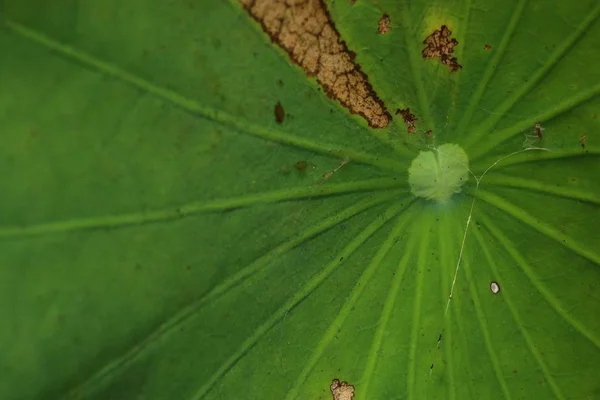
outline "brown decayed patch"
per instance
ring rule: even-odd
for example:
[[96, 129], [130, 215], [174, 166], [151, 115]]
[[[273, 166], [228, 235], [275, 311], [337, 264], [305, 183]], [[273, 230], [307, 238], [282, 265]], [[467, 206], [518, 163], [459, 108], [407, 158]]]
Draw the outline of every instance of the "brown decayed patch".
[[587, 135], [584, 133], [580, 135], [579, 143], [582, 149], [585, 149], [587, 140]]
[[306, 170], [307, 166], [307, 162], [305, 161], [298, 161], [295, 165], [296, 170], [300, 172], [302, 172]]
[[492, 46], [488, 44], [485, 44], [484, 49], [484, 50], [488, 51], [492, 50]]
[[534, 129], [536, 136], [539, 139], [543, 139], [543, 130], [544, 130], [539, 122], [536, 122]]
[[330, 389], [333, 396], [333, 400], [353, 400], [354, 394], [355, 389], [353, 385], [350, 385], [346, 382], [341, 382], [336, 378], [331, 382]]
[[384, 14], [380, 19], [378, 22], [378, 30], [379, 34], [384, 34], [388, 33], [391, 29], [391, 22], [390, 17], [386, 14]]
[[396, 111], [396, 115], [401, 115], [404, 121], [407, 126], [408, 133], [410, 134], [414, 133], [415, 129], [416, 129], [415, 124], [415, 122], [419, 120], [418, 119], [415, 115], [410, 112], [410, 108], [405, 108], [407, 109], [399, 109]]
[[344, 41], [342, 41], [330, 18], [323, 0], [239, 0], [250, 15], [261, 24], [264, 31], [269, 34], [273, 42], [283, 48], [294, 62], [302, 67], [308, 76], [315, 76], [329, 97], [336, 99], [353, 113], [358, 114], [365, 118], [370, 126], [376, 128], [385, 128], [391, 120], [391, 116], [387, 111], [383, 103], [374, 92], [365, 75], [354, 62], [355, 54], [349, 51]]
[[275, 105], [274, 109], [275, 119], [278, 124], [284, 123], [283, 122], [285, 118], [285, 112], [280, 102], [279, 102]]
[[422, 52], [422, 56], [424, 59], [431, 58], [439, 58], [443, 64], [448, 66], [454, 73], [463, 67], [458, 64], [457, 58], [450, 55], [454, 52], [454, 47], [458, 44], [457, 40], [451, 37], [452, 33], [445, 24], [440, 29], [435, 31], [422, 42], [427, 46]]

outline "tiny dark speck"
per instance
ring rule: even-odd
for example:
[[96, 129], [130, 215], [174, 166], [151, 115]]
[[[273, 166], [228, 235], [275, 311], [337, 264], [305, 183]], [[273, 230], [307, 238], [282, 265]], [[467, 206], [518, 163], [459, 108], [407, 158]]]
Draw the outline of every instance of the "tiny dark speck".
[[285, 118], [285, 112], [280, 102], [278, 102], [275, 106], [274, 110], [276, 123], [282, 124]]

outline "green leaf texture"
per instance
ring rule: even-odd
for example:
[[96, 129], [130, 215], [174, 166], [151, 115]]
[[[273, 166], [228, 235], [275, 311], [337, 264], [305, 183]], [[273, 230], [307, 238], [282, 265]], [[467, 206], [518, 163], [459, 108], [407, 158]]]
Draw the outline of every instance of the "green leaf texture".
[[[411, 399], [600, 399], [600, 118], [600, 4], [595, 0], [327, 1], [330, 17], [390, 114], [407, 107], [418, 117], [413, 135], [398, 115], [386, 129], [375, 129], [332, 99], [270, 39], [237, 1], [213, 0], [3, 0], [0, 9], [0, 399], [40, 399], [332, 399], [330, 384], [335, 377], [355, 386], [354, 400]], [[434, 151], [445, 143], [460, 145], [469, 157], [469, 181], [444, 204], [412, 196], [407, 171], [420, 151]], [[463, 68], [455, 73], [436, 59], [422, 59], [423, 40], [445, 23], [458, 41], [454, 54]], [[382, 36], [376, 29], [383, 13], [389, 15], [391, 30]], [[285, 121], [277, 124], [273, 108], [279, 102], [285, 111]], [[544, 136], [538, 139], [533, 127], [539, 122]], [[501, 286], [497, 295], [490, 290], [491, 281]]]

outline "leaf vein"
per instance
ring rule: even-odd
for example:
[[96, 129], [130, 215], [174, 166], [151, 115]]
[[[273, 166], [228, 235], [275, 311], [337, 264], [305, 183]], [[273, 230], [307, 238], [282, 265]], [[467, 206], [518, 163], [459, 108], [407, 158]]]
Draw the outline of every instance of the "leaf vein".
[[390, 200], [393, 196], [380, 196], [374, 199], [366, 199], [351, 206], [337, 214], [323, 220], [317, 225], [308, 228], [274, 248], [211, 290], [205, 295], [181, 309], [170, 318], [161, 324], [151, 333], [120, 356], [112, 360], [97, 371], [83, 382], [72, 389], [65, 395], [65, 399], [75, 399], [85, 395], [90, 395], [105, 384], [105, 378], [121, 373], [141, 357], [146, 352], [152, 350], [157, 344], [176, 332], [178, 327], [190, 320], [203, 307], [238, 286], [261, 269], [271, 261], [307, 241], [366, 210]]
[[341, 263], [340, 259], [347, 259], [370, 237], [374, 234], [395, 216], [399, 211], [401, 205], [394, 205], [386, 210], [381, 218], [377, 218], [372, 222], [358, 235], [326, 266], [316, 275], [310, 279], [306, 285], [298, 291], [267, 320], [255, 330], [253, 334], [245, 340], [242, 344], [217, 370], [202, 387], [199, 388], [191, 398], [191, 400], [201, 400], [206, 396], [218, 381], [224, 377], [226, 373], [238, 363], [275, 324], [296, 307], [325, 281]]
[[359, 192], [382, 191], [389, 190], [399, 186], [396, 180], [391, 178], [381, 178], [354, 182], [326, 185], [318, 185], [289, 189], [284, 189], [237, 197], [221, 199], [203, 202], [194, 202], [185, 204], [178, 207], [116, 215], [84, 218], [44, 223], [22, 227], [0, 227], [0, 239], [10, 239], [63, 232], [71, 232], [80, 230], [103, 229], [113, 229], [128, 226], [138, 225], [176, 220], [202, 213], [208, 213], [226, 211], [261, 204], [275, 203], [285, 201], [315, 198]]
[[404, 171], [406, 168], [396, 161], [384, 158], [342, 146], [299, 137], [270, 128], [263, 127], [224, 112], [200, 104], [194, 100], [183, 96], [175, 92], [158, 86], [118, 67], [77, 49], [59, 42], [34, 30], [12, 21], [6, 20], [5, 24], [13, 32], [51, 50], [55, 51], [71, 60], [75, 60], [98, 71], [131, 85], [145, 92], [155, 96], [193, 114], [219, 123], [228, 125], [243, 133], [281, 144], [302, 149], [314, 151], [318, 153], [339, 158], [348, 158], [356, 162], [373, 166], [388, 171]]

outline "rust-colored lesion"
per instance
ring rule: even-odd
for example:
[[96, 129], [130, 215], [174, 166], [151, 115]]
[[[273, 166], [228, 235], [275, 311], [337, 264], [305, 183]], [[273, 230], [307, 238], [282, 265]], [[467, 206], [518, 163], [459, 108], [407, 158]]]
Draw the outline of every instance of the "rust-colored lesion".
[[330, 389], [334, 400], [353, 400], [354, 394], [355, 389], [353, 385], [351, 385], [346, 382], [342, 382], [338, 379], [334, 379], [330, 385]]
[[388, 33], [391, 29], [391, 21], [389, 15], [385, 14], [383, 14], [383, 16], [379, 19], [378, 24], [378, 30], [379, 34], [384, 34]]
[[534, 127], [535, 136], [539, 139], [543, 139], [543, 132], [544, 128], [541, 126], [540, 122], [536, 122], [535, 126]]
[[415, 124], [418, 119], [410, 110], [410, 108], [405, 108], [407, 109], [399, 109], [396, 111], [396, 115], [401, 115], [405, 124], [407, 125], [407, 130], [409, 135], [415, 132], [416, 126]]
[[584, 133], [580, 135], [579, 142], [579, 144], [583, 150], [584, 149], [586, 148], [587, 139], [587, 135]]
[[276, 106], [275, 104], [274, 111], [275, 119], [278, 124], [282, 124], [285, 118], [285, 111], [283, 107], [280, 102], [277, 102]]
[[451, 37], [452, 33], [446, 25], [442, 25], [440, 29], [435, 31], [422, 42], [427, 46], [422, 51], [422, 56], [424, 59], [433, 58], [439, 58], [443, 64], [448, 66], [452, 72], [456, 72], [463, 67], [459, 64], [457, 58], [452, 56], [455, 46], [458, 45], [458, 41]]
[[273, 42], [283, 48], [289, 55], [293, 62], [302, 67], [308, 76], [315, 76], [327, 95], [337, 100], [353, 113], [363, 116], [370, 126], [376, 128], [385, 128], [391, 120], [391, 116], [373, 90], [366, 76], [355, 62], [355, 54], [348, 50], [331, 20], [323, 0], [239, 0], [251, 17], [261, 24], [262, 28], [271, 38]]

